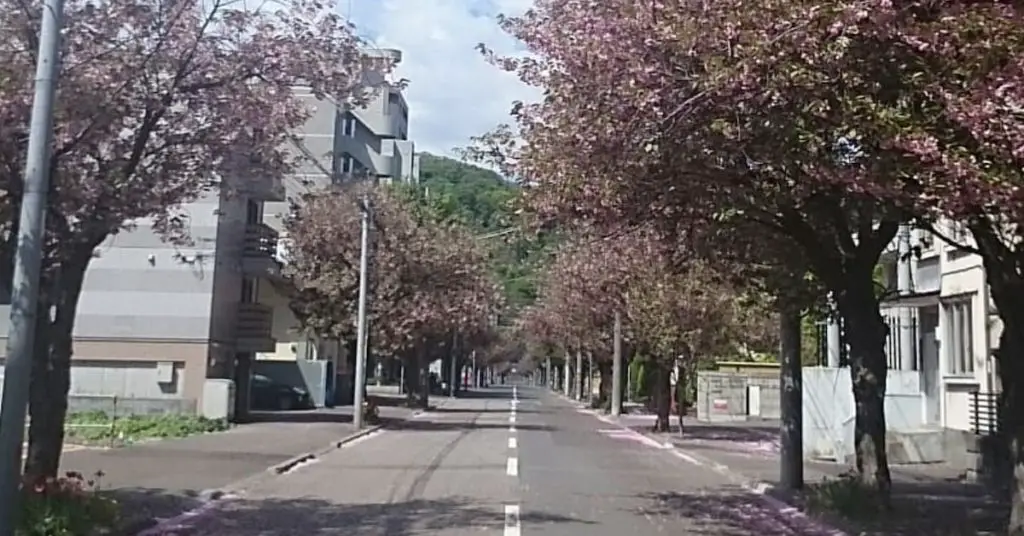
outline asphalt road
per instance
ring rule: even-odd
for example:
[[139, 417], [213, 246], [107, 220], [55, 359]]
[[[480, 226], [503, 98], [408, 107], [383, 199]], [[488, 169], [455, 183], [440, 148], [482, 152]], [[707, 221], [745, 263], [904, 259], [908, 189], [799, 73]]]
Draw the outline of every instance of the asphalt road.
[[238, 499], [228, 500], [188, 521], [172, 533], [178, 536], [307, 536], [503, 535], [570, 535], [645, 536], [658, 534], [724, 536], [758, 534], [765, 536], [806, 534], [762, 500], [708, 467], [691, 464], [642, 436], [605, 423], [568, 402], [537, 387], [494, 387], [451, 402], [400, 427], [375, 434], [283, 475], [252, 484]]

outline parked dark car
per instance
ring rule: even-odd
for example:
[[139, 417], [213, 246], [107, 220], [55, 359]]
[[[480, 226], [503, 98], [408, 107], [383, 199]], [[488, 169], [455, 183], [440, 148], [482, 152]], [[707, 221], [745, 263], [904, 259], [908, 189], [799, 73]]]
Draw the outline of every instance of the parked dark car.
[[310, 394], [304, 389], [278, 382], [266, 376], [257, 374], [252, 377], [252, 408], [259, 410], [284, 410], [309, 409], [314, 407]]

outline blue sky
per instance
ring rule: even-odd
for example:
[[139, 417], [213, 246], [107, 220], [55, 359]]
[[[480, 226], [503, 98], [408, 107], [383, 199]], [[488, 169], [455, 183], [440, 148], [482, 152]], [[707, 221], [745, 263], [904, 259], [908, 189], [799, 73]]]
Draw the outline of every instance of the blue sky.
[[339, 0], [339, 10], [345, 15], [351, 6], [350, 17], [359, 28], [361, 35], [378, 46], [397, 48], [403, 51], [404, 58], [396, 76], [410, 80], [406, 95], [410, 108], [410, 135], [420, 151], [450, 155], [453, 148], [467, 145], [470, 136], [478, 135], [509, 119], [508, 112], [514, 100], [532, 101], [538, 98], [539, 92], [522, 84], [514, 77], [487, 64], [474, 47], [482, 42], [501, 53], [517, 53], [523, 48], [496, 26], [495, 17], [498, 13], [517, 14], [529, 7], [531, 0]]

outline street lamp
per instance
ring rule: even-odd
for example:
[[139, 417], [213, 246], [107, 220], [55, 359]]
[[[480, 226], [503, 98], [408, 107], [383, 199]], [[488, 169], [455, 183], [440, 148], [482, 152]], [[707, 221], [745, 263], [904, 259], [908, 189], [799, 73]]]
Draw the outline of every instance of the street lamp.
[[364, 422], [364, 416], [363, 411], [367, 353], [367, 320], [366, 315], [368, 287], [369, 239], [369, 234], [371, 222], [371, 210], [369, 196], [365, 194], [360, 201], [361, 219], [361, 231], [357, 330], [356, 365], [355, 369], [353, 423], [357, 430], [362, 429]]

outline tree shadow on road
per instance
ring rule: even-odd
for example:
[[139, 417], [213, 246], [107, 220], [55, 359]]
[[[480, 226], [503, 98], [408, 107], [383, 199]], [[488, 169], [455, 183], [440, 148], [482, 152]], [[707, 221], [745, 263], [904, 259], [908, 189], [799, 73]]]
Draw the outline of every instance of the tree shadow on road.
[[241, 424], [264, 423], [352, 423], [351, 407], [346, 408], [321, 408], [309, 410], [279, 411], [253, 411]]
[[406, 431], [451, 431], [474, 430], [506, 430], [511, 426], [520, 431], [554, 431], [555, 428], [547, 425], [511, 423], [475, 422], [452, 422], [421, 420], [404, 420], [400, 419], [390, 420], [385, 418], [381, 420], [385, 428]]
[[694, 525], [695, 533], [711, 536], [790, 536], [794, 534], [820, 536], [839, 534], [856, 534], [876, 536], [961, 536], [985, 534], [1001, 534], [999, 529], [1005, 517], [990, 505], [946, 502], [896, 494], [893, 498], [893, 509], [890, 513], [870, 515], [858, 520], [845, 519], [833, 514], [804, 514], [800, 500], [769, 491], [771, 497], [767, 498], [734, 487], [703, 493], [655, 493], [640, 495], [648, 504], [645, 513], [682, 519]]
[[642, 494], [638, 497], [648, 502], [644, 509], [646, 514], [681, 519], [693, 525], [694, 534], [713, 536], [748, 536], [754, 534], [761, 536], [824, 535], [830, 532], [801, 515], [786, 515], [762, 498], [737, 487], [731, 487], [705, 493], [685, 493], [679, 492]]
[[164, 490], [139, 488], [124, 488], [113, 490], [107, 490], [100, 492], [118, 501], [121, 513], [120, 533], [124, 536], [134, 536], [141, 531], [153, 526], [158, 519], [171, 518], [180, 514], [198, 507], [204, 502], [204, 498], [199, 497], [197, 493], [191, 492], [172, 492]]
[[[511, 388], [506, 386], [505, 388], [496, 388], [472, 389], [457, 392], [457, 397], [461, 399], [496, 400], [504, 400], [508, 401], [513, 399], [513, 394]], [[520, 396], [517, 398], [524, 399], [525, 397]]]
[[[485, 413], [508, 414], [510, 411], [510, 407], [502, 408], [479, 409], [467, 408], [439, 407], [430, 411], [431, 413], [448, 414], [462, 414]], [[533, 410], [525, 410], [517, 407], [516, 412], [522, 414], [528, 414], [543, 413], [543, 411]]]
[[[215, 515], [211, 515], [187, 529], [172, 532], [177, 536], [285, 536], [313, 534], [320, 536], [402, 536], [435, 534], [449, 531], [462, 532], [500, 533], [507, 524], [503, 504], [487, 504], [483, 501], [466, 497], [453, 497], [438, 500], [416, 499], [386, 504], [336, 504], [328, 501], [308, 499], [268, 499], [262, 500], [240, 499], [226, 502]], [[583, 530], [594, 522], [568, 516], [523, 512], [518, 520], [523, 531], [528, 532], [531, 526], [555, 524], [578, 525]]]
[[828, 499], [828, 511], [823, 511], [817, 516], [851, 534], [898, 536], [947, 536], [1003, 534], [1009, 511], [1009, 504], [987, 496], [974, 487], [956, 482], [945, 482], [937, 480], [930, 482], [893, 482], [890, 510], [864, 507], [865, 500], [837, 494], [823, 498], [821, 492], [814, 491], [823, 484], [808, 484], [803, 493], [793, 493], [771, 488], [768, 494], [801, 510], [807, 509], [813, 497], [818, 502]]

